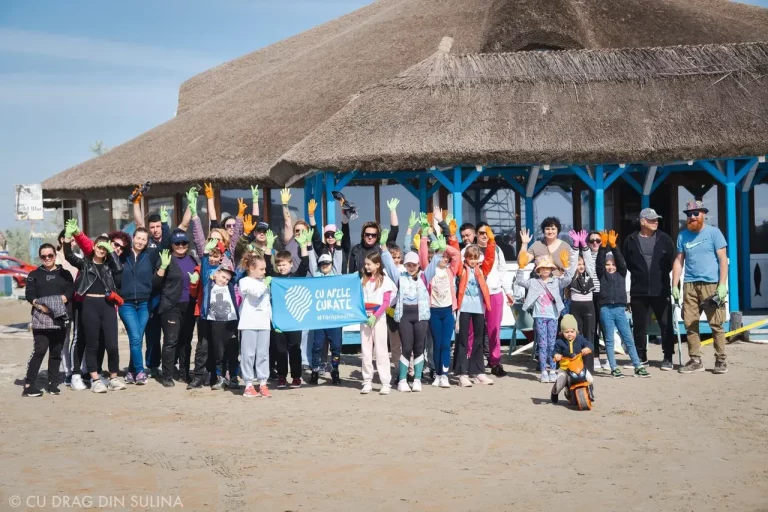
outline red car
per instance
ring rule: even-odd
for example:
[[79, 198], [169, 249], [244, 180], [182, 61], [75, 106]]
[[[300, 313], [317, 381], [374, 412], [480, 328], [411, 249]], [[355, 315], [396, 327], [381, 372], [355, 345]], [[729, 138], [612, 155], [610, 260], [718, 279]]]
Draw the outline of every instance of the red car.
[[31, 271], [36, 269], [37, 267], [24, 262], [8, 255], [0, 255], [0, 275], [12, 275], [14, 282], [14, 288], [25, 286], [27, 276]]

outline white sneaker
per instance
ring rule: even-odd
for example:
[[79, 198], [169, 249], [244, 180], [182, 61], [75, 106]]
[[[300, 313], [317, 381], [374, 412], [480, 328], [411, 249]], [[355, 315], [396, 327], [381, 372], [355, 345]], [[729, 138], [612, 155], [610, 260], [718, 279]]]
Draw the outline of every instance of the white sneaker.
[[494, 383], [495, 382], [484, 374], [478, 374], [475, 378], [475, 383], [478, 384], [489, 385], [493, 385]]
[[[411, 392], [411, 389], [408, 384], [407, 379], [403, 379], [398, 382], [397, 391], [400, 392]], [[415, 385], [415, 380], [414, 383]]]
[[434, 387], [439, 387], [443, 376], [441, 375], [437, 375], [435, 379], [432, 383], [431, 385]]
[[[389, 395], [391, 390], [391, 386], [387, 385], [383, 385], [379, 393], [381, 395]], [[407, 382], [406, 380], [406, 384], [407, 386]]]
[[460, 377], [459, 375], [459, 386], [462, 387], [472, 387], [472, 383], [469, 378], [465, 375], [461, 375]]
[[108, 388], [112, 391], [122, 390], [126, 388], [125, 384], [124, 384], [117, 378], [112, 378], [109, 382]]
[[444, 374], [437, 379], [435, 380], [439, 380], [439, 387], [444, 388], [450, 388], [451, 386], [449, 380], [448, 375]]
[[71, 389], [74, 391], [81, 391], [87, 389], [84, 383], [80, 374], [74, 374], [73, 376], [72, 374], [71, 385]]
[[594, 367], [596, 371], [601, 370], [602, 370], [602, 367], [601, 363], [599, 359], [595, 358], [594, 361]]
[[549, 383], [549, 375], [547, 371], [542, 371], [541, 375], [540, 376], [540, 382], [543, 383]]
[[415, 392], [421, 392], [422, 390], [422, 384], [420, 379], [415, 379], [412, 386], [412, 391]]
[[106, 385], [102, 379], [96, 379], [98, 380], [94, 381], [91, 387], [92, 392], [97, 393], [107, 393], [108, 389], [107, 385]]
[[369, 382], [365, 382], [360, 392], [362, 394], [369, 394], [372, 390], [372, 384]]
[[549, 382], [551, 383], [555, 383], [557, 380], [557, 371], [555, 370], [550, 370], [549, 373]]

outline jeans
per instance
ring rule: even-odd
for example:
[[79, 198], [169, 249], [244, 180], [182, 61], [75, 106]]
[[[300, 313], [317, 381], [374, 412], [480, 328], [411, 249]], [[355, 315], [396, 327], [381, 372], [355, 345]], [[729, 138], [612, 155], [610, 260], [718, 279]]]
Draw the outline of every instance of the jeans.
[[311, 332], [313, 341], [311, 353], [311, 364], [312, 370], [321, 373], [325, 371], [325, 365], [322, 361], [326, 338], [328, 338], [332, 357], [332, 369], [337, 371], [339, 366], [342, 343], [342, 328], [331, 328], [327, 329], [319, 329]]
[[429, 321], [434, 345], [433, 349], [436, 374], [439, 375], [447, 374], [450, 368], [451, 346], [451, 341], [455, 326], [455, 320], [451, 306], [440, 308], [431, 308], [431, 313]]
[[137, 374], [145, 371], [143, 363], [142, 343], [146, 326], [149, 316], [148, 302], [126, 302], [118, 308], [118, 313], [126, 329], [129, 338], [130, 354], [130, 359], [128, 369], [129, 372]]
[[635, 368], [642, 366], [641, 362], [638, 356], [626, 312], [626, 306], [622, 304], [618, 305], [603, 305], [600, 313], [602, 326], [605, 338], [605, 345], [609, 363], [612, 371], [617, 368], [614, 351], [614, 329], [618, 330], [621, 340], [625, 344], [632, 363]]

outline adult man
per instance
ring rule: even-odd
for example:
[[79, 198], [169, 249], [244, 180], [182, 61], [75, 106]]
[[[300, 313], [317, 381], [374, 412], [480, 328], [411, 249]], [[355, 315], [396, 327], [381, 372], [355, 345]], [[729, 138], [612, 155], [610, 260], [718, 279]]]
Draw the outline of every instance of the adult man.
[[704, 370], [701, 360], [701, 353], [699, 331], [699, 318], [703, 309], [713, 334], [716, 362], [714, 368], [714, 374], [727, 373], [724, 332], [722, 325], [725, 319], [724, 302], [727, 296], [727, 288], [728, 264], [726, 251], [727, 243], [721, 231], [716, 227], [705, 225], [705, 216], [708, 211], [701, 200], [688, 201], [684, 212], [687, 217], [687, 229], [680, 233], [677, 240], [677, 255], [674, 261], [673, 270], [672, 296], [679, 302], [681, 298], [679, 284], [683, 263], [685, 267], [685, 279], [682, 296], [683, 310], [683, 319], [687, 332], [687, 342], [690, 359], [683, 368], [678, 369], [680, 373], [691, 373]]
[[461, 239], [461, 249], [465, 248], [469, 245], [474, 244], [476, 240], [476, 234], [474, 225], [470, 223], [464, 223], [459, 227], [459, 232]]
[[638, 355], [644, 366], [648, 366], [647, 349], [647, 326], [650, 319], [650, 311], [654, 312], [661, 331], [663, 355], [661, 370], [669, 371], [673, 369], [674, 337], [672, 326], [672, 308], [669, 300], [670, 292], [670, 276], [675, 254], [675, 246], [670, 236], [658, 229], [660, 216], [654, 209], [646, 208], [640, 212], [640, 230], [632, 233], [625, 239], [622, 250], [628, 269], [631, 275], [630, 304], [633, 317], [633, 334]]

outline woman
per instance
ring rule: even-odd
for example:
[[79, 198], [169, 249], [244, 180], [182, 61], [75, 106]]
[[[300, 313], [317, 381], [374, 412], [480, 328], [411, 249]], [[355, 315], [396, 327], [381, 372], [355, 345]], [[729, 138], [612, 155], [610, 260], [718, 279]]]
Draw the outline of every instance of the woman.
[[[149, 302], [152, 289], [152, 281], [158, 259], [157, 249], [148, 248], [149, 232], [146, 228], [140, 227], [134, 232], [132, 247], [123, 251], [120, 259], [124, 271], [115, 277], [120, 290], [120, 294], [125, 302], [118, 309], [118, 313], [126, 329], [128, 335], [130, 347], [130, 361], [125, 377], [125, 382], [129, 384], [144, 385], [148, 379], [143, 362], [142, 341], [149, 316]], [[112, 244], [117, 254], [117, 245], [124, 245], [124, 240], [113, 238]]]
[[[101, 236], [96, 239], [93, 254], [89, 257], [79, 258], [73, 254], [70, 244], [74, 226], [68, 225], [65, 232], [64, 248], [67, 261], [78, 269], [80, 275], [75, 292], [83, 298], [82, 311], [82, 325], [84, 330], [86, 365], [92, 380], [92, 391], [98, 393], [106, 393], [108, 389], [113, 390], [125, 389], [125, 385], [118, 380], [119, 360], [117, 333], [117, 318], [114, 299], [108, 298], [116, 292], [114, 276], [123, 270], [107, 237]], [[111, 379], [107, 382], [100, 379], [97, 358], [100, 334], [103, 334], [108, 360], [108, 367]]]
[[547, 256], [551, 258], [557, 268], [556, 275], [562, 275], [564, 269], [561, 262], [561, 252], [565, 254], [565, 258], [570, 258], [570, 245], [558, 238], [561, 228], [561, 224], [558, 218], [554, 217], [546, 217], [541, 224], [541, 230], [544, 236], [542, 240], [534, 242], [529, 250], [527, 241], [531, 240], [530, 233], [526, 228], [521, 230], [522, 250], [526, 250], [530, 256], [530, 260], [535, 261], [541, 257]]
[[[362, 274], [364, 270], [364, 262], [368, 253], [374, 251], [380, 256], [382, 250], [379, 243], [385, 246], [387, 243], [396, 241], [399, 229], [396, 208], [399, 203], [399, 199], [392, 199], [386, 203], [390, 211], [390, 221], [391, 229], [388, 233], [386, 240], [379, 240], [382, 232], [380, 225], [374, 221], [366, 222], [363, 226], [361, 232], [361, 242], [352, 247], [349, 256], [347, 264], [347, 273], [351, 273], [358, 272]], [[343, 236], [342, 240], [350, 238], [349, 229], [349, 220], [346, 215], [342, 217], [342, 230]]]
[[39, 248], [40, 266], [29, 274], [26, 281], [25, 296], [27, 301], [33, 305], [32, 324], [34, 348], [28, 364], [22, 397], [38, 397], [43, 394], [35, 385], [43, 358], [49, 349], [48, 368], [48, 392], [54, 396], [60, 393], [58, 386], [62, 349], [67, 334], [72, 312], [71, 304], [74, 291], [74, 281], [70, 272], [56, 264], [56, 250], [53, 245], [45, 243]]
[[594, 286], [593, 297], [593, 303], [595, 319], [595, 327], [592, 338], [594, 349], [593, 353], [594, 367], [597, 370], [611, 371], [607, 359], [600, 360], [600, 332], [601, 328], [600, 321], [600, 305], [599, 301], [600, 289], [600, 281], [597, 277], [595, 266], [597, 255], [601, 245], [601, 234], [597, 231], [591, 231], [588, 236], [587, 247], [591, 257], [585, 258], [586, 270], [588, 275], [592, 278]]

